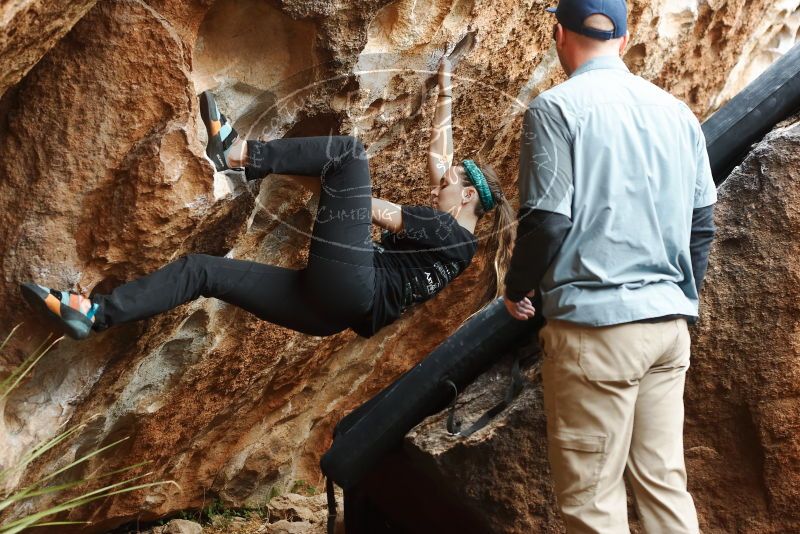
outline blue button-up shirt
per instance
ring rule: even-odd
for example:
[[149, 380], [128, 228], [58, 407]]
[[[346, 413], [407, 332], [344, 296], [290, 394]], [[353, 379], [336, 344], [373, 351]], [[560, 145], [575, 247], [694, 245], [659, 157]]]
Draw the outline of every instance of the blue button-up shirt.
[[518, 185], [522, 206], [564, 214], [572, 220], [572, 226], [540, 285], [544, 317], [595, 326], [608, 325], [673, 314], [698, 316], [698, 297], [694, 282], [689, 248], [693, 209], [714, 204], [717, 198], [702, 130], [698, 121], [687, 105], [653, 84], [630, 72], [618, 55], [594, 57], [575, 70], [567, 81], [537, 96], [525, 112]]

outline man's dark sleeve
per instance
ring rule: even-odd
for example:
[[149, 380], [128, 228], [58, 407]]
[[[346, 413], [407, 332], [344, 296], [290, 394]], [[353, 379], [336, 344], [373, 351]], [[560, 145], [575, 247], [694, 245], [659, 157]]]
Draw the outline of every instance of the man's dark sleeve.
[[713, 219], [713, 210], [714, 204], [704, 207], [693, 209], [691, 234], [690, 239], [690, 252], [692, 267], [697, 293], [699, 297], [707, 267], [709, 253], [716, 230]]
[[518, 217], [519, 223], [515, 245], [509, 269], [505, 276], [506, 292], [506, 298], [513, 302], [521, 301], [532, 289], [538, 289], [541, 279], [553, 261], [572, 225], [571, 219], [563, 214], [524, 207], [519, 212]]

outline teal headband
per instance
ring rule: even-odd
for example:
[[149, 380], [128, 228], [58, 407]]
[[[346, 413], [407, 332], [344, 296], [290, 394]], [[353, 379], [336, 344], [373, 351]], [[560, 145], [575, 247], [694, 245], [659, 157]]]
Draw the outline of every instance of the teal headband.
[[489, 188], [488, 183], [483, 173], [474, 162], [473, 160], [467, 159], [462, 160], [462, 164], [470, 180], [478, 192], [481, 203], [485, 211], [491, 210], [495, 205], [493, 196]]

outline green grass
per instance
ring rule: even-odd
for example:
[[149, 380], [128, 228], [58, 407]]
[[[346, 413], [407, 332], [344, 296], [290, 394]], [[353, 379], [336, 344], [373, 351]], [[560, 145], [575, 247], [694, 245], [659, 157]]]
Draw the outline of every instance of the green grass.
[[[43, 510], [34, 512], [24, 517], [0, 523], [0, 534], [13, 534], [34, 526], [78, 524], [88, 524], [88, 521], [46, 521], [54, 514], [82, 506], [98, 499], [114, 495], [166, 484], [172, 484], [180, 488], [174, 481], [162, 481], [146, 483], [134, 483], [153, 474], [149, 472], [94, 489], [81, 488], [82, 493], [77, 497], [63, 500]], [[94, 476], [60, 484], [48, 484], [53, 478], [117, 445], [129, 437], [125, 437], [106, 446], [96, 449], [61, 468], [48, 473], [29, 485], [6, 494], [0, 492], [0, 514], [12, 505], [40, 496], [53, 495], [83, 486], [142, 467], [150, 462], [143, 462]], [[179, 518], [225, 528], [231, 525], [234, 517], [250, 518], [256, 516], [267, 522], [270, 516], [268, 504], [274, 498], [282, 494], [279, 486], [271, 486], [263, 506], [227, 508], [218, 497], [201, 510], [186, 510], [168, 518], [161, 519], [157, 524], [166, 524], [170, 519]], [[24, 453], [16, 465], [0, 470], [0, 484], [12, 476], [22, 473], [32, 462], [57, 446], [66, 444], [80, 436], [91, 420], [66, 429], [55, 436], [38, 444]], [[62, 340], [63, 336], [51, 341], [52, 334], [38, 347], [0, 383], [0, 400], [5, 399], [23, 380], [52, 347]], [[295, 480], [287, 492], [311, 496], [319, 494], [319, 490], [305, 480]], [[0, 355], [10, 339], [21, 325], [16, 325], [0, 345]]]
[[[6, 520], [0, 523], [0, 534], [15, 534], [25, 529], [36, 526], [78, 524], [88, 524], [88, 521], [46, 521], [49, 516], [85, 505], [93, 501], [114, 495], [166, 484], [173, 484], [179, 487], [174, 481], [164, 481], [132, 484], [150, 476], [151, 472], [128, 478], [120, 482], [109, 484], [101, 481], [99, 488], [87, 489], [99, 481], [142, 467], [149, 462], [142, 462], [120, 469], [69, 482], [57, 484], [50, 483], [53, 478], [117, 445], [129, 438], [125, 437], [106, 446], [96, 449], [72, 462], [43, 476], [25, 487], [8, 492], [0, 492], [0, 514], [11, 506], [38, 497], [49, 495], [56, 495], [67, 490], [80, 488], [82, 492], [79, 496], [63, 500], [43, 510], [37, 511], [20, 518]], [[88, 421], [66, 429], [55, 436], [36, 445], [24, 453], [16, 465], [0, 470], [0, 485], [11, 477], [22, 473], [32, 462], [57, 446], [68, 443], [80, 435], [86, 428]], [[63, 339], [63, 335], [50, 343], [50, 334], [41, 345], [36, 349], [0, 383], [0, 400], [5, 399], [23, 380], [48, 351]], [[21, 325], [15, 326], [0, 345], [0, 354], [4, 350], [9, 340]]]

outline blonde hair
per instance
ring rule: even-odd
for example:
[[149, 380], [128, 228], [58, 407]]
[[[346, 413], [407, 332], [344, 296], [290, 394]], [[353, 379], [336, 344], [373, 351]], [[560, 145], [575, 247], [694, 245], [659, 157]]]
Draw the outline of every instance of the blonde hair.
[[[475, 162], [485, 177], [496, 206], [491, 211], [494, 215], [494, 220], [490, 237], [487, 243], [486, 257], [491, 261], [491, 268], [484, 269], [481, 278], [480, 286], [487, 288], [483, 300], [490, 300], [503, 295], [505, 291], [504, 279], [509, 266], [516, 234], [516, 214], [503, 193], [498, 177], [492, 166], [482, 162], [479, 158], [475, 158]], [[466, 185], [474, 185], [462, 165], [459, 165], [462, 182]], [[480, 219], [487, 213], [482, 204], [478, 202], [475, 209], [475, 215]]]

